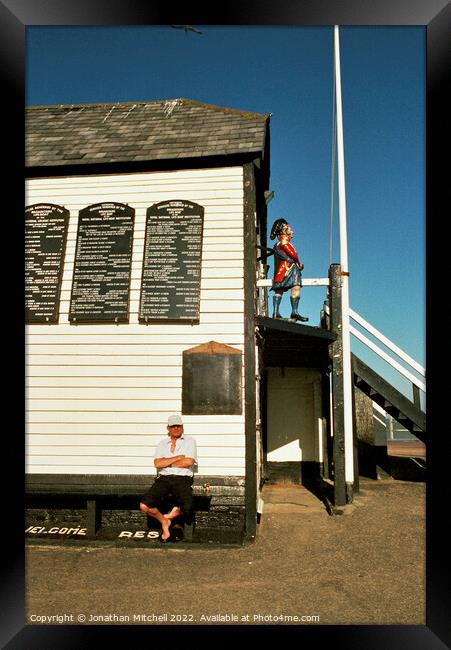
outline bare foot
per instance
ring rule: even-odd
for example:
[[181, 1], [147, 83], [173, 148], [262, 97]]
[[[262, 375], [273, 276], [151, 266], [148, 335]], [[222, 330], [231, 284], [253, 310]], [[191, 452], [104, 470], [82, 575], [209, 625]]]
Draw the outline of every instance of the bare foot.
[[161, 522], [162, 526], [162, 532], [161, 537], [164, 541], [165, 540], [169, 539], [170, 535], [169, 527], [171, 526], [171, 520], [170, 520], [165, 517], [164, 516], [164, 520]]
[[173, 507], [171, 511], [167, 514], [164, 515], [166, 519], [171, 520], [176, 517], [180, 516], [181, 512], [180, 508], [178, 507]]

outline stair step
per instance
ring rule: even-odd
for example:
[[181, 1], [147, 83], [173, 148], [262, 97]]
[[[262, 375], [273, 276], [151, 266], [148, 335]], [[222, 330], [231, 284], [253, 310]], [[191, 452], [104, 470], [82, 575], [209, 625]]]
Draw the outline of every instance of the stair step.
[[424, 441], [426, 433], [425, 413], [416, 405], [398, 390], [376, 372], [368, 366], [352, 353], [353, 375], [355, 385], [386, 411], [391, 416], [407, 429], [416, 435], [419, 439]]

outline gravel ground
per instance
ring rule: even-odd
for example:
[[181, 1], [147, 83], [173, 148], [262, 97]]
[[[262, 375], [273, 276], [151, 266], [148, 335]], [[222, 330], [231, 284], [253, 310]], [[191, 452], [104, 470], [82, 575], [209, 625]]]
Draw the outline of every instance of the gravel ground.
[[256, 541], [242, 547], [219, 548], [200, 546], [167, 545], [161, 548], [119, 548], [109, 545], [58, 546], [42, 543], [27, 546], [27, 622], [40, 624], [99, 625], [187, 624], [252, 625], [278, 624], [329, 625], [425, 625], [425, 483], [404, 482], [391, 479], [375, 481], [361, 479], [360, 492], [343, 515], [329, 516], [323, 508], [307, 508], [293, 512], [277, 512], [273, 505], [262, 517]]

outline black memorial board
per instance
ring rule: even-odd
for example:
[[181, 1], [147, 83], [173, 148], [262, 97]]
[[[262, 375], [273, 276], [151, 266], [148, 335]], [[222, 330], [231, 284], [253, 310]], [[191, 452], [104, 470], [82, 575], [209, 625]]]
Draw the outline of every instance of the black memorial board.
[[229, 415], [242, 413], [242, 354], [240, 350], [213, 341], [207, 344], [183, 351], [182, 388], [182, 414], [199, 415]]
[[135, 210], [124, 204], [111, 202], [92, 205], [80, 210], [69, 320], [74, 323], [93, 322], [128, 322], [132, 247]]
[[29, 206], [25, 210], [25, 323], [58, 323], [58, 316], [61, 285], [69, 219], [69, 211], [62, 206], [41, 203]]
[[200, 291], [202, 244], [204, 208], [196, 203], [184, 200], [172, 200], [158, 203], [148, 208], [147, 213], [143, 268], [139, 317], [140, 322], [157, 321], [181, 321], [194, 322], [199, 320], [200, 310]]

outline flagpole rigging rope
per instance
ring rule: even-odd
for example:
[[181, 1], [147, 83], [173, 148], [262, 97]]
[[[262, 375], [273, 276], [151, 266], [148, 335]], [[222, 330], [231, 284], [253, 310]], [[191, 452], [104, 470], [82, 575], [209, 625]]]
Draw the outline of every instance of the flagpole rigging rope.
[[335, 66], [334, 65], [333, 80], [333, 113], [332, 144], [331, 177], [330, 204], [330, 256], [329, 265], [332, 265], [333, 243], [333, 228], [334, 206], [334, 187], [335, 171], [336, 149], [337, 130], [336, 115], [335, 82]]

